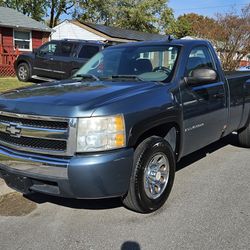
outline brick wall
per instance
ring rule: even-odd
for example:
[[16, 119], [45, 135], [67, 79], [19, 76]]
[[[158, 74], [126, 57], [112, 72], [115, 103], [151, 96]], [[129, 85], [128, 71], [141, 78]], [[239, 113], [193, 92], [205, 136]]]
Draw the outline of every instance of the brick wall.
[[43, 44], [49, 40], [49, 37], [50, 33], [36, 31], [32, 31], [32, 46], [33, 48], [37, 48], [41, 46]]

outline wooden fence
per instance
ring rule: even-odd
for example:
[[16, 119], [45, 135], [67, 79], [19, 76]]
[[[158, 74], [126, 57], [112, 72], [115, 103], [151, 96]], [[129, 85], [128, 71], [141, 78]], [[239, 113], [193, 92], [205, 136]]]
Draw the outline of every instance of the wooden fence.
[[0, 77], [2, 77], [15, 76], [14, 63], [17, 57], [20, 53], [19, 53], [18, 49], [12, 46], [6, 46], [2, 47], [0, 44]]

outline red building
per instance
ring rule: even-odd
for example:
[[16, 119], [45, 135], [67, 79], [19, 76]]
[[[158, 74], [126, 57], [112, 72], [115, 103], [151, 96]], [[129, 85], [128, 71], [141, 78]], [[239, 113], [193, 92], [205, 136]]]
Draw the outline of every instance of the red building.
[[21, 53], [25, 53], [30, 52], [35, 48], [41, 46], [44, 42], [48, 41], [50, 34], [52, 30], [45, 25], [12, 9], [3, 7], [0, 7], [0, 76], [10, 76], [14, 74], [13, 64], [17, 56]]

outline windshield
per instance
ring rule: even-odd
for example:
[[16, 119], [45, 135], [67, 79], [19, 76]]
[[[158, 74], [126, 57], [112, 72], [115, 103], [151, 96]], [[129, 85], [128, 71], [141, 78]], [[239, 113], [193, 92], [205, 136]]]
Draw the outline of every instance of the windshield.
[[131, 79], [137, 79], [145, 81], [164, 81], [170, 78], [170, 77], [175, 65], [179, 51], [178, 46], [129, 46], [125, 47], [116, 47], [107, 49], [100, 52], [90, 59], [75, 75], [75, 77], [79, 77], [85, 75], [97, 77], [97, 78], [102, 80], [107, 79], [118, 79], [122, 78]]

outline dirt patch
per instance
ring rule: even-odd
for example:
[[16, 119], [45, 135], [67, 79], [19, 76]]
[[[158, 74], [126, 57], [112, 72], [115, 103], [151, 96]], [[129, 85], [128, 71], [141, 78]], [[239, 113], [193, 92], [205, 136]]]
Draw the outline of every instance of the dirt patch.
[[24, 216], [31, 213], [33, 211], [37, 208], [37, 207], [36, 203], [25, 198], [24, 198], [22, 194], [15, 192], [11, 193], [10, 193], [0, 196], [0, 216]]
[[[0, 178], [0, 197], [2, 197], [2, 196], [6, 194], [14, 192], [12, 191], [14, 190], [10, 188], [6, 185], [4, 180]], [[1, 201], [1, 198], [0, 199]]]

